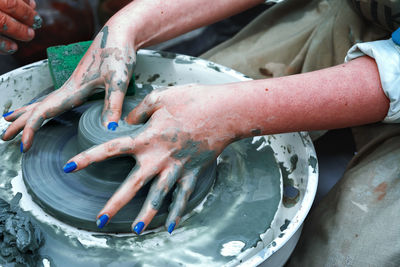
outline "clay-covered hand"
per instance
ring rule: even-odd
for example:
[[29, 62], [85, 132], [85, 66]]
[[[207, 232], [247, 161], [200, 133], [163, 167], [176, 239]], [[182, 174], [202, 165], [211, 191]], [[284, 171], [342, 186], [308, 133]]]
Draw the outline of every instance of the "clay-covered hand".
[[11, 54], [17, 51], [18, 47], [14, 40], [25, 41], [29, 41], [33, 39], [35, 34], [34, 29], [41, 27], [42, 20], [35, 10], [36, 4], [34, 0], [0, 0], [0, 54], [4, 55]]
[[102, 115], [102, 123], [110, 130], [115, 130], [121, 115], [122, 104], [135, 63], [135, 51], [131, 40], [128, 40], [128, 36], [121, 25], [113, 26], [105, 25], [101, 31], [96, 37], [88, 50], [71, 76], [60, 89], [56, 90], [40, 101], [21, 108], [3, 115], [6, 120], [13, 122], [2, 136], [2, 140], [9, 140], [15, 137], [19, 132], [23, 130], [21, 145], [21, 152], [25, 152], [31, 147], [35, 133], [41, 126], [45, 120], [53, 117], [82, 104], [87, 100], [87, 98], [100, 89], [105, 89], [105, 100]]
[[218, 102], [218, 96], [215, 92], [217, 87], [209, 86], [188, 85], [173, 87], [167, 90], [156, 90], [151, 93], [127, 116], [126, 121], [131, 124], [145, 123], [141, 131], [134, 136], [128, 136], [112, 140], [81, 153], [69, 160], [63, 171], [69, 172], [81, 170], [90, 164], [121, 155], [132, 155], [136, 160], [136, 165], [124, 182], [99, 213], [97, 223], [100, 229], [125, 205], [131, 200], [142, 186], [151, 181], [152, 185], [146, 200], [140, 212], [132, 225], [132, 230], [139, 235], [149, 224], [159, 209], [165, 196], [176, 183], [177, 185], [173, 202], [166, 223], [166, 228], [171, 233], [180, 220], [188, 200], [195, 186], [197, 178], [202, 172], [222, 151], [235, 137], [232, 131], [230, 115], [221, 113]]

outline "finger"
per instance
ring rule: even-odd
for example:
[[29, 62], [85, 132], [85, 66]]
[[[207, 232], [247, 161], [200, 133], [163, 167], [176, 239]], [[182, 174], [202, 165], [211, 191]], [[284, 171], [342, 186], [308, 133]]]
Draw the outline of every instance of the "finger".
[[4, 119], [9, 122], [12, 122], [19, 118], [21, 116], [28, 111], [29, 111], [35, 108], [38, 104], [39, 103], [34, 103], [27, 106], [22, 107], [14, 111], [11, 111], [5, 114], [3, 114]]
[[[4, 1], [0, 1], [0, 11], [8, 15], [21, 23], [26, 25], [27, 26], [32, 26], [34, 22], [34, 18], [37, 14], [37, 12], [29, 4], [24, 1], [18, 0], [2, 0]], [[3, 25], [5, 24], [0, 24]]]
[[0, 36], [0, 54], [3, 55], [9, 55], [15, 53], [18, 49], [18, 48], [17, 44], [9, 39], [2, 36]]
[[5, 13], [1, 11], [0, 12], [0, 34], [5, 35], [11, 38], [22, 41], [29, 41], [33, 39], [35, 35], [35, 33], [33, 29], [22, 23], [16, 20]]
[[125, 119], [127, 123], [132, 124], [136, 124], [145, 123], [156, 110], [158, 106], [160, 101], [160, 97], [158, 93], [153, 91], [153, 92], [146, 96], [142, 102], [131, 111]]
[[29, 118], [31, 113], [29, 110], [28, 112], [26, 112], [13, 122], [3, 134], [2, 138], [5, 142], [6, 141], [13, 139], [16, 136], [24, 129], [26, 122]]
[[67, 173], [74, 171], [78, 171], [85, 168], [90, 164], [98, 162], [103, 161], [112, 157], [120, 155], [133, 154], [135, 146], [135, 140], [131, 137], [127, 136], [114, 139], [100, 145], [95, 146], [81, 153], [70, 159], [64, 167], [64, 171]]
[[77, 92], [73, 90], [61, 89], [61, 88], [53, 92], [49, 95], [38, 105], [32, 110], [30, 118], [28, 119], [24, 128], [22, 137], [21, 142], [21, 152], [25, 152], [29, 150], [32, 144], [35, 133], [42, 125], [45, 120], [56, 116], [68, 110], [78, 106], [82, 104], [87, 98], [90, 94], [90, 88], [82, 88]]
[[184, 213], [189, 199], [195, 187], [198, 175], [199, 175], [199, 170], [195, 170], [188, 173], [183, 176], [177, 183], [177, 187], [174, 192], [173, 199], [167, 219], [165, 224], [167, 231], [171, 234], [176, 227], [179, 223], [181, 218]]
[[110, 130], [114, 131], [118, 126], [118, 121], [120, 120], [124, 98], [127, 90], [128, 83], [122, 79], [115, 78], [115, 72], [110, 80], [106, 80], [106, 91], [105, 102], [103, 110], [102, 115], [103, 124]]
[[120, 209], [126, 205], [147, 182], [157, 175], [159, 170], [149, 165], [139, 167], [135, 167], [128, 176], [124, 182], [118, 189], [106, 204], [104, 208], [100, 211], [97, 217], [97, 224], [99, 228], [102, 228]]
[[33, 139], [36, 131], [38, 131], [43, 124], [43, 123], [46, 119], [46, 117], [40, 112], [36, 110], [32, 110], [32, 112], [30, 112], [31, 116], [27, 119], [23, 132], [21, 140], [21, 144], [20, 149], [22, 153], [28, 151], [31, 147], [33, 143]]
[[132, 225], [133, 232], [139, 235], [143, 230], [145, 230], [160, 208], [164, 199], [166, 195], [179, 178], [182, 172], [182, 167], [175, 165], [170, 168], [163, 171], [160, 175], [153, 183], [150, 189], [146, 199], [140, 212], [135, 220]]

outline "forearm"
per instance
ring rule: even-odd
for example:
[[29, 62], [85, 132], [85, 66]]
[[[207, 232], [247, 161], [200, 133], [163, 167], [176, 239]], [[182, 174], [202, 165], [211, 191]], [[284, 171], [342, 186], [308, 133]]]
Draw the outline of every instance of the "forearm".
[[136, 49], [158, 43], [173, 38], [191, 30], [213, 23], [243, 11], [263, 2], [259, 0], [245, 0], [241, 1], [223, 0], [217, 0], [213, 1], [205, 0], [176, 0], [172, 1], [156, 0], [135, 0], [111, 18], [108, 24], [117, 24], [128, 28], [129, 35], [134, 38], [133, 42]]
[[322, 70], [308, 73], [273, 79], [260, 80], [228, 85], [230, 93], [225, 97], [225, 103], [223, 113], [232, 114], [236, 116], [227, 127], [232, 129], [238, 137], [245, 137], [257, 134], [269, 134], [309, 130], [320, 130], [346, 127], [371, 123], [383, 120], [389, 108], [389, 101], [382, 90], [378, 70], [374, 60], [368, 57], [363, 57], [345, 64]]

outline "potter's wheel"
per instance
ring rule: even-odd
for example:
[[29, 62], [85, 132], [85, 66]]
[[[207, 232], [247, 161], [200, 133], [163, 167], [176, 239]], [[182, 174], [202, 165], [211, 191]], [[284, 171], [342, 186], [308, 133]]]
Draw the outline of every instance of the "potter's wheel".
[[[70, 111], [52, 120], [39, 130], [35, 137], [31, 150], [23, 155], [22, 166], [23, 178], [28, 190], [35, 201], [45, 210], [56, 218], [71, 225], [85, 230], [109, 232], [130, 232], [132, 222], [139, 212], [146, 198], [150, 183], [143, 187], [131, 201], [113, 217], [109, 224], [102, 229], [98, 229], [95, 222], [98, 213], [123, 181], [135, 165], [135, 160], [129, 156], [110, 159], [104, 162], [94, 164], [85, 169], [78, 172], [67, 174], [63, 172], [63, 167], [68, 160], [75, 155], [93, 146], [118, 137], [129, 135], [141, 129], [144, 125], [129, 125], [122, 121], [119, 122], [120, 127], [114, 132], [104, 128], [101, 123], [101, 113], [104, 102], [100, 101]], [[187, 211], [191, 210], [205, 197], [212, 185], [215, 177], [215, 163], [202, 174], [190, 199], [187, 206]], [[150, 229], [164, 224], [172, 198], [174, 187], [166, 197], [158, 213], [150, 225]], [[139, 99], [127, 99], [124, 104], [122, 119], [139, 103]]]
[[[171, 235], [162, 228], [146, 231], [139, 236], [132, 234], [100, 234], [81, 230], [64, 223], [63, 219], [56, 219], [32, 200], [31, 194], [27, 192], [21, 173], [20, 137], [8, 142], [0, 142], [0, 153], [2, 157], [0, 164], [0, 197], [9, 202], [18, 191], [23, 195], [19, 206], [29, 213], [45, 236], [45, 241], [39, 252], [41, 258], [37, 265], [44, 266], [184, 266], [218, 266], [242, 264], [246, 266], [282, 266], [295, 246], [301, 231], [301, 225], [312, 203], [317, 188], [318, 167], [312, 143], [307, 133], [289, 133], [241, 140], [227, 147], [217, 160], [217, 177], [205, 200], [188, 214]], [[138, 88], [136, 98], [141, 99], [155, 87], [196, 83], [208, 84], [225, 83], [249, 80], [245, 76], [230, 69], [202, 59], [168, 53], [139, 49], [135, 71]], [[0, 77], [0, 107], [4, 113], [17, 108], [31, 101], [33, 96], [39, 97], [47, 93], [53, 85], [46, 60], [21, 68]], [[290, 186], [295, 187], [300, 192], [287, 203], [282, 189]], [[0, 118], [0, 131], [5, 129], [9, 123]], [[58, 119], [58, 123], [70, 120], [62, 116]], [[62, 162], [57, 170], [61, 170], [65, 161]], [[90, 223], [94, 225], [94, 219], [90, 218]]]

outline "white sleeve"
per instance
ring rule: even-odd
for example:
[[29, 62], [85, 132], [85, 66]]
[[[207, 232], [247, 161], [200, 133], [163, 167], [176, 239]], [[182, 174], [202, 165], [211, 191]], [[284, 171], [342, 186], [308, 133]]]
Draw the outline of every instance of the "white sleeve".
[[351, 60], [362, 56], [367, 55], [375, 59], [379, 71], [382, 87], [386, 95], [390, 101], [390, 107], [387, 115], [383, 122], [390, 123], [400, 123], [400, 46], [396, 45], [391, 38], [387, 40], [383, 40], [356, 44], [349, 50], [344, 62], [347, 62]]

